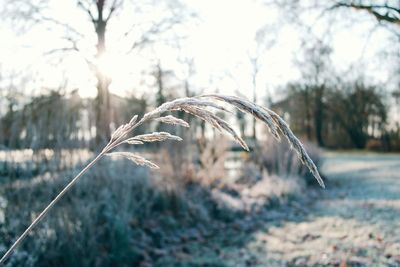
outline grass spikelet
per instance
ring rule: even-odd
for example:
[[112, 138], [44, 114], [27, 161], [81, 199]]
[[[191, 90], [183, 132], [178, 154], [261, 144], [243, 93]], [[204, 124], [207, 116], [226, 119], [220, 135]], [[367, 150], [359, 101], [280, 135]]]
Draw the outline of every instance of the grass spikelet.
[[244, 99], [233, 96], [229, 96], [214, 94], [204, 95], [199, 97], [205, 97], [219, 100], [227, 103], [235, 107], [241, 111], [249, 114], [253, 116], [259, 120], [265, 123], [268, 127], [273, 136], [279, 141], [280, 138], [277, 127], [272, 118], [270, 114], [266, 112], [256, 104]]
[[249, 149], [246, 143], [245, 142], [235, 131], [227, 122], [213, 113], [203, 108], [198, 107], [194, 106], [184, 106], [183, 105], [182, 110], [195, 116], [207, 122], [217, 129], [221, 132], [224, 130], [232, 136], [236, 142], [240, 145], [247, 151], [249, 151]]
[[130, 125], [134, 125], [138, 118], [138, 115], [134, 115], [128, 124]]
[[112, 156], [118, 156], [123, 157], [137, 164], [137, 165], [146, 166], [153, 169], [159, 169], [159, 166], [158, 166], [154, 163], [138, 155], [128, 152], [111, 152], [113, 153], [108, 153], [105, 155]]
[[145, 114], [142, 120], [143, 121], [145, 121], [158, 118], [161, 114], [169, 111], [173, 111], [182, 110], [183, 106], [202, 107], [209, 107], [226, 112], [230, 112], [227, 109], [222, 106], [221, 106], [214, 102], [194, 97], [190, 97], [192, 98], [182, 98], [176, 99], [172, 101], [164, 103], [154, 110]]
[[172, 135], [170, 133], [166, 132], [154, 132], [150, 134], [146, 134], [135, 136], [127, 140], [132, 141], [151, 142], [155, 142], [169, 140], [182, 141], [182, 138], [178, 136]]
[[140, 145], [144, 144], [142, 141], [136, 140], [132, 138], [128, 139], [123, 142], [125, 143], [133, 145]]
[[171, 115], [167, 115], [169, 116], [159, 117], [161, 118], [156, 118], [155, 121], [158, 121], [163, 123], [175, 125], [179, 125], [185, 127], [190, 127], [188, 123], [185, 121], [181, 119], [175, 117]]

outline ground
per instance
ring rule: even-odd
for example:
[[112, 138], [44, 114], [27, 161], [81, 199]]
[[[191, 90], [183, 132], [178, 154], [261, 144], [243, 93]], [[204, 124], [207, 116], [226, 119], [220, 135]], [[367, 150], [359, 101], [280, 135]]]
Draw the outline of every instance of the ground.
[[[169, 251], [168, 254], [180, 259], [181, 266], [346, 266], [400, 266], [400, 155], [358, 154], [328, 154], [322, 170], [327, 179], [327, 189], [304, 190], [304, 197], [295, 200], [277, 209], [267, 210], [229, 224], [221, 224], [205, 237], [189, 240], [178, 249]], [[168, 266], [168, 257], [162, 257], [158, 266]], [[170, 266], [177, 266], [176, 262]]]

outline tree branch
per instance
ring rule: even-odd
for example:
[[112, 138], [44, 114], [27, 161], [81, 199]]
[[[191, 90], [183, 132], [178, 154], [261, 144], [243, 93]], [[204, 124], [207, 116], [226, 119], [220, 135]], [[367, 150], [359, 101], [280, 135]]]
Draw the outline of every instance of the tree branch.
[[[358, 4], [351, 2], [337, 2], [332, 8], [332, 9], [342, 7], [353, 8], [353, 9], [365, 11], [372, 15], [380, 22], [386, 22], [400, 26], [400, 8], [399, 8], [385, 4], [386, 5], [375, 5], [371, 4], [371, 5]], [[395, 11], [396, 15], [392, 13]], [[385, 13], [381, 13], [385, 11], [387, 12]], [[378, 10], [382, 10], [383, 11], [378, 11]]]
[[105, 21], [108, 22], [110, 18], [111, 18], [113, 13], [119, 8], [122, 6], [122, 1], [114, 0], [109, 12], [109, 13], [106, 18]]
[[[144, 44], [152, 42], [151, 37], [167, 31], [169, 30], [179, 22], [179, 19], [169, 17], [162, 20], [157, 23], [152, 24], [147, 30], [145, 30], [140, 39], [134, 42], [131, 47], [128, 51], [127, 53], [131, 52], [136, 48]], [[131, 30], [125, 33], [125, 37], [126, 36], [138, 25], [134, 25], [131, 29]]]
[[97, 21], [94, 17], [90, 9], [90, 6], [86, 6], [81, 2], [83, 1], [78, 1], [78, 7], [79, 7], [88, 14], [92, 22], [92, 23], [96, 25]]

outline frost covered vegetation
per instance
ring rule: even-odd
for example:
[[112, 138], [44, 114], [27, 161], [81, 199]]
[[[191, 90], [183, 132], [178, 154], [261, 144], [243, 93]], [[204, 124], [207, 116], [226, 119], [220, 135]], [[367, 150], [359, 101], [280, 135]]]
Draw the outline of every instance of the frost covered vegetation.
[[[160, 156], [154, 158], [162, 171], [153, 172], [120, 159], [102, 161], [73, 188], [17, 251], [5, 266], [111, 266], [281, 266], [328, 265], [369, 266], [373, 264], [387, 266], [396, 266], [400, 263], [398, 223], [398, 170], [400, 159], [398, 155], [328, 154], [322, 171], [330, 177], [329, 189], [322, 196], [309, 188], [305, 195], [303, 179], [278, 177], [264, 173], [253, 163], [247, 162], [235, 181], [226, 178], [226, 173], [212, 173], [220, 178], [207, 186], [196, 173], [188, 168], [179, 171], [170, 167], [170, 159], [180, 160], [180, 149], [186, 150], [185, 143], [180, 142], [177, 155], [170, 150], [169, 143], [161, 147]], [[38, 183], [23, 183], [31, 180], [20, 176], [19, 183], [9, 181], [2, 184], [0, 207], [1, 240], [13, 240], [27, 225], [30, 219], [50, 201], [78, 170], [77, 165], [75, 170], [68, 170], [55, 175], [44, 174], [34, 178]], [[3, 244], [0, 248], [3, 253], [7, 244]], [[222, 144], [223, 140], [219, 139], [216, 143]], [[214, 165], [213, 170], [221, 169]], [[179, 172], [186, 175], [178, 177]], [[229, 153], [225, 153], [226, 158], [230, 157]]]
[[[87, 175], [59, 204], [10, 259], [8, 266], [132, 266], [138, 266], [145, 263], [164, 266], [161, 262], [166, 260], [171, 261], [172, 266], [183, 260], [182, 255], [188, 254], [185, 247], [193, 241], [205, 240], [214, 235], [222, 227], [241, 220], [248, 210], [270, 204], [269, 201], [283, 201], [282, 196], [288, 197], [293, 191], [292, 183], [276, 179], [269, 183], [264, 181], [265, 191], [258, 195], [241, 198], [240, 194], [248, 195], [251, 193], [225, 185], [222, 189], [215, 186], [206, 187], [194, 182], [184, 182], [176, 177], [161, 177], [143, 168], [136, 168], [127, 161], [119, 161], [103, 162]], [[5, 219], [1, 223], [1, 234], [3, 242], [0, 252], [4, 253], [7, 245], [27, 226], [33, 216], [47, 204], [69, 180], [68, 175], [73, 173], [68, 171], [41, 182], [18, 187], [4, 186], [3, 197], [7, 202], [2, 209]]]
[[[181, 111], [194, 116], [206, 122], [216, 129], [229, 135], [244, 149], [248, 151], [249, 147], [245, 142], [235, 131], [230, 124], [209, 110], [210, 108], [222, 111], [229, 112], [225, 107], [220, 105], [218, 102], [229, 104], [242, 112], [250, 114], [265, 124], [273, 136], [279, 141], [283, 136], [297, 154], [302, 163], [306, 166], [322, 187], [324, 187], [324, 183], [314, 163], [307, 153], [300, 141], [297, 139], [284, 120], [274, 112], [268, 109], [246, 100], [236, 97], [212, 94], [198, 97], [182, 98], [167, 102], [152, 111], [146, 113], [139, 119], [137, 115], [133, 116], [128, 123], [123, 124], [114, 131], [111, 136], [109, 141], [97, 156], [91, 161], [63, 188], [43, 211], [39, 213], [33, 221], [26, 229], [5, 254], [1, 261], [2, 264], [11, 256], [14, 251], [34, 228], [47, 214], [50, 210], [72, 187], [77, 181], [105, 155], [122, 157], [128, 159], [138, 165], [147, 167], [151, 169], [159, 169], [158, 165], [136, 153], [130, 152], [112, 152], [118, 147], [124, 145], [143, 145], [147, 143], [159, 142], [168, 140], [179, 141], [183, 139], [167, 132], [155, 132], [147, 134], [134, 135], [133, 137], [129, 137], [134, 130], [143, 124], [153, 121], [177, 126], [190, 127], [187, 122], [171, 115], [164, 116], [166, 112]], [[58, 235], [54, 231], [53, 235]]]

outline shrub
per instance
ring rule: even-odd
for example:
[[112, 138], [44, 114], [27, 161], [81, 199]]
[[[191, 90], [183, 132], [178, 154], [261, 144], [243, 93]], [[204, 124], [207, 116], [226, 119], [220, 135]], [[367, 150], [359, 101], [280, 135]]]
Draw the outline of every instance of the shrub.
[[[314, 178], [305, 166], [298, 161], [295, 153], [290, 149], [290, 145], [286, 142], [277, 143], [270, 139], [268, 139], [257, 146], [257, 149], [252, 160], [256, 161], [259, 165], [261, 170], [266, 170], [269, 175], [276, 175], [280, 177], [300, 177], [305, 179], [307, 185], [313, 185]], [[321, 152], [319, 148], [311, 143], [306, 143], [305, 146], [308, 152], [308, 154], [318, 168], [322, 165], [323, 160], [321, 156]]]

